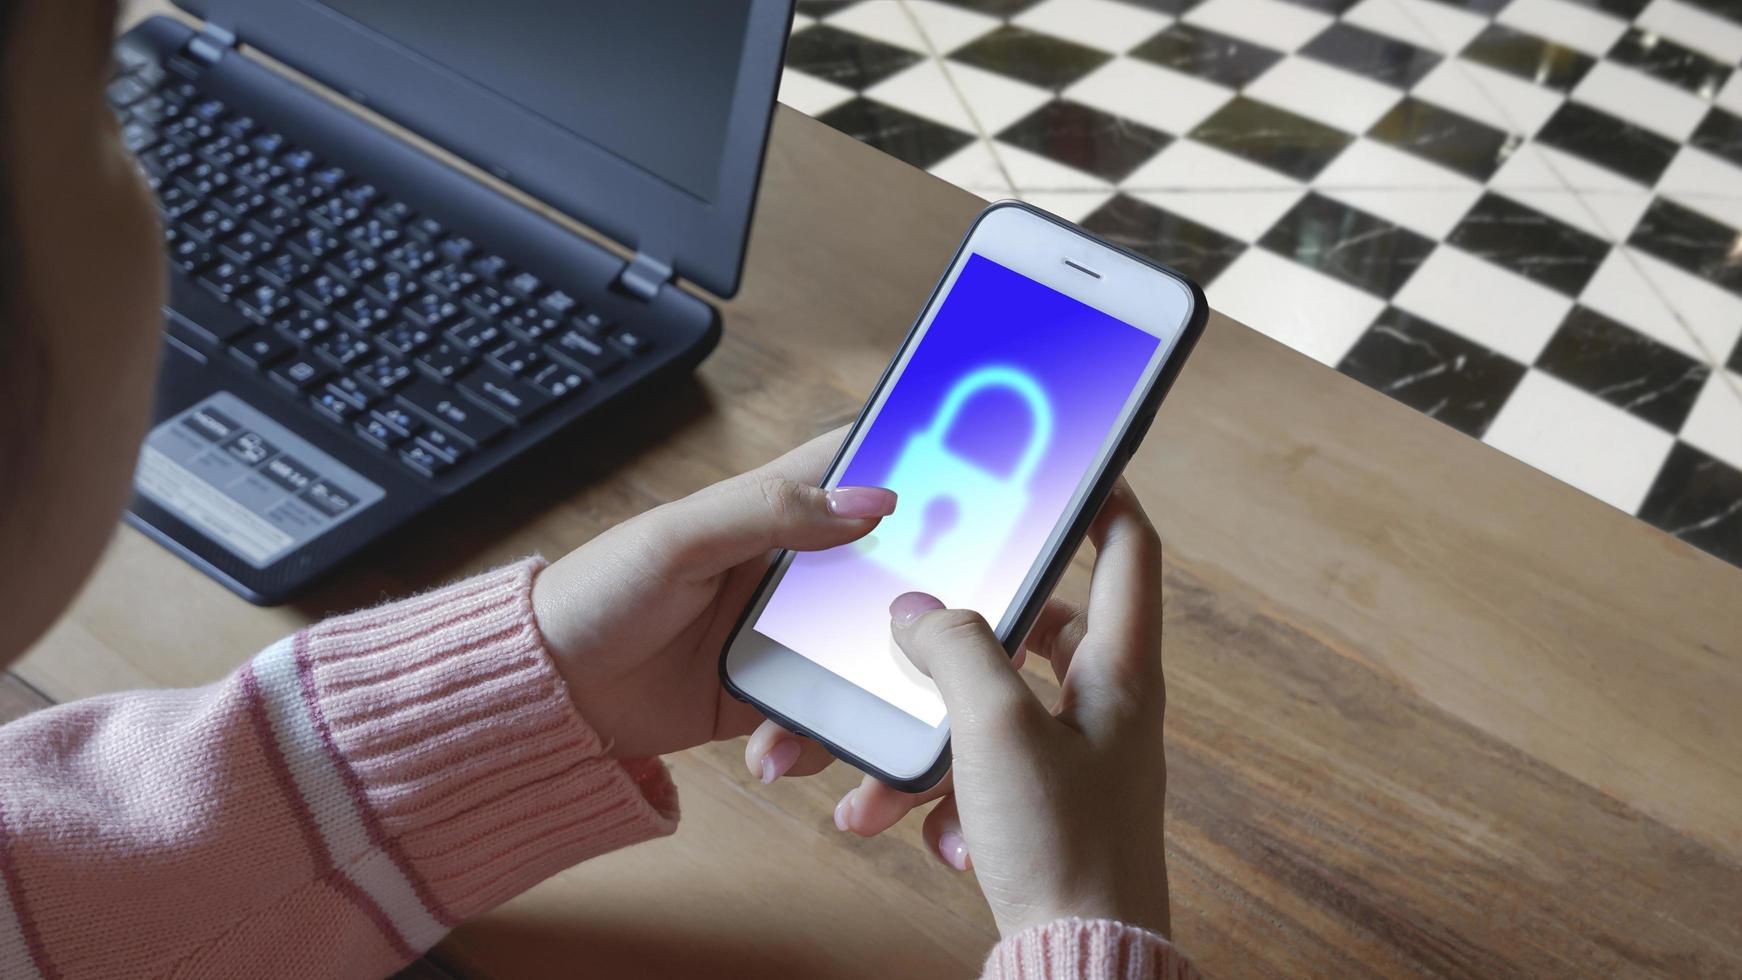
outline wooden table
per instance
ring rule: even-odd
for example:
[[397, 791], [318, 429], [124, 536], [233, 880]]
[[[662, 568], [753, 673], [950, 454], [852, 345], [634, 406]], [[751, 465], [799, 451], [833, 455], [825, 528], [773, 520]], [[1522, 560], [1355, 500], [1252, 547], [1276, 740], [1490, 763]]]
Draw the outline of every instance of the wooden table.
[[[1216, 975], [1742, 975], [1742, 572], [1218, 315], [1128, 473], [1159, 524], [1168, 549], [1169, 844], [1177, 941]], [[628, 409], [454, 507], [438, 535], [423, 526], [376, 550], [338, 581], [294, 607], [253, 609], [130, 530], [122, 529], [78, 604], [16, 672], [37, 691], [58, 701], [133, 687], [206, 683], [273, 639], [321, 615], [438, 583], [537, 549], [553, 557], [628, 516], [755, 464], [853, 416], [981, 201], [783, 108], [775, 126], [743, 294], [725, 306], [725, 340], [693, 380]], [[722, 744], [671, 758], [687, 816], [675, 837], [611, 855], [560, 875], [455, 934], [436, 956], [464, 977], [675, 976], [968, 976], [995, 935], [971, 878], [946, 872], [922, 850], [916, 820], [873, 842], [835, 832], [831, 806], [856, 778], [847, 768], [763, 789], [742, 769], [740, 744]], [[1081, 598], [1087, 580], [1080, 560], [1060, 591]], [[27, 703], [34, 694], [10, 680], [0, 705]]]

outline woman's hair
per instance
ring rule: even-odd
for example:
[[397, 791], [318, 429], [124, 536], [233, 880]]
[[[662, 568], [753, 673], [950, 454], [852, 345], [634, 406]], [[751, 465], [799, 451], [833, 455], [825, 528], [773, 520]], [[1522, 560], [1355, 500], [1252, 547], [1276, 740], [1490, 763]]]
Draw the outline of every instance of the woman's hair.
[[[23, 476], [33, 465], [41, 440], [49, 369], [45, 342], [34, 330], [24, 279], [22, 246], [13, 203], [18, 190], [15, 182], [10, 97], [7, 86], [0, 86], [0, 517], [11, 508], [23, 484]], [[0, 0], [0, 71], [4, 71], [11, 56], [19, 0]]]

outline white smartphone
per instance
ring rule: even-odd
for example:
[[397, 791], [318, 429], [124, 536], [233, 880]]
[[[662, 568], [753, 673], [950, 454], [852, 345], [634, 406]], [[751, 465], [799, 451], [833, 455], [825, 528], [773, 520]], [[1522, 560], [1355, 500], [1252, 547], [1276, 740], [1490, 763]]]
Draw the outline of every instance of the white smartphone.
[[821, 484], [884, 486], [898, 493], [896, 511], [859, 542], [824, 552], [781, 554], [742, 615], [720, 659], [724, 687], [792, 730], [818, 739], [838, 757], [900, 789], [916, 791], [934, 784], [948, 768], [949, 719], [935, 685], [913, 667], [891, 638], [888, 605], [897, 595], [917, 590], [982, 614], [1011, 654], [1018, 648], [1203, 329], [1208, 309], [1201, 290], [1188, 279], [1025, 204], [1002, 201], [981, 212], [850, 432]]

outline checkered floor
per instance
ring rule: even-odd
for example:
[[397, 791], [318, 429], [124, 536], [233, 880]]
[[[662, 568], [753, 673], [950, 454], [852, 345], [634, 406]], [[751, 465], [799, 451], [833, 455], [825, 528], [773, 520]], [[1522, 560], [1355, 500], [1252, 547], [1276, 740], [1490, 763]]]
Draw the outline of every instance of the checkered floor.
[[1408, 404], [1731, 562], [1742, 564], [1742, 74], [1742, 0], [800, 0], [780, 99], [847, 133], [985, 197], [1021, 197], [1188, 273], [1204, 285], [1214, 307]]

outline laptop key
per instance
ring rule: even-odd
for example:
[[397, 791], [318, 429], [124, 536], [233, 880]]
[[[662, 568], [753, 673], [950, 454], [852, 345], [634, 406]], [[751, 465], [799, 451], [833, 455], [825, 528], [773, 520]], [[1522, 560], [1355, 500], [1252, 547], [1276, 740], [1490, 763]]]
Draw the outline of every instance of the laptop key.
[[359, 414], [360, 409], [334, 392], [329, 387], [310, 395], [310, 404], [322, 415], [340, 424], [348, 424]]
[[492, 320], [500, 319], [519, 309], [522, 301], [494, 285], [485, 284], [477, 287], [467, 293], [463, 301], [466, 307], [482, 317]]
[[354, 430], [361, 439], [379, 449], [390, 450], [402, 443], [408, 437], [383, 423], [375, 414], [357, 421], [354, 425]]
[[348, 368], [360, 362], [374, 353], [373, 347], [364, 339], [342, 329], [335, 329], [327, 336], [318, 342], [313, 348], [315, 352], [340, 368]]
[[312, 346], [333, 331], [336, 325], [330, 317], [322, 313], [299, 306], [278, 319], [275, 325], [278, 331], [302, 347]]
[[420, 326], [437, 331], [445, 329], [459, 319], [461, 312], [459, 305], [449, 299], [433, 292], [422, 292], [410, 298], [403, 306], [403, 316]]
[[515, 419], [516, 423], [524, 423], [553, 402], [552, 397], [490, 364], [485, 364], [461, 378], [457, 383], [459, 390], [472, 399], [497, 409]]
[[296, 291], [296, 296], [299, 301], [310, 307], [324, 312], [330, 310], [351, 296], [351, 288], [345, 282], [329, 274], [320, 274], [302, 284]]
[[239, 264], [229, 261], [221, 261], [197, 276], [196, 282], [215, 296], [226, 301], [231, 301], [252, 286], [253, 282], [252, 276]]
[[237, 308], [250, 320], [263, 326], [275, 322], [290, 305], [289, 297], [278, 288], [262, 282], [254, 282], [237, 294], [236, 299]]
[[269, 282], [281, 289], [290, 289], [312, 275], [314, 271], [313, 264], [288, 252], [279, 252], [265, 258], [256, 268], [256, 274], [261, 281]]
[[403, 321], [395, 321], [376, 332], [375, 337], [382, 344], [401, 356], [408, 356], [420, 350], [430, 343], [434, 336], [430, 331]]
[[512, 277], [507, 284], [510, 291], [527, 300], [534, 300], [543, 289], [543, 284], [538, 278], [530, 273], [522, 272]]
[[319, 361], [308, 355], [299, 355], [275, 366], [269, 372], [269, 376], [275, 381], [293, 391], [304, 391], [331, 376], [331, 370]]
[[353, 371], [353, 375], [367, 386], [383, 393], [388, 392], [411, 379], [412, 368], [389, 355], [381, 355], [364, 363]]
[[509, 341], [490, 350], [488, 357], [489, 361], [510, 374], [523, 375], [543, 367], [546, 362], [544, 355], [534, 347], [517, 341]]
[[367, 408], [376, 401], [377, 395], [366, 386], [353, 377], [341, 376], [327, 383], [325, 390], [346, 401], [359, 410]]
[[295, 349], [291, 342], [275, 332], [257, 328], [234, 340], [230, 349], [232, 355], [243, 363], [258, 370], [268, 367], [287, 356]]
[[417, 356], [416, 364], [428, 374], [440, 380], [450, 380], [468, 368], [473, 363], [473, 356], [464, 345], [444, 340]]
[[399, 455], [402, 462], [409, 468], [426, 477], [435, 478], [450, 469], [455, 464], [439, 455], [426, 445], [419, 443], [414, 443], [400, 451]]
[[602, 377], [614, 371], [622, 362], [621, 356], [577, 330], [571, 329], [558, 336], [552, 343], [546, 345], [546, 350], [596, 376]]
[[413, 415], [397, 405], [388, 404], [377, 407], [369, 416], [374, 420], [378, 421], [401, 437], [405, 438], [416, 434], [423, 429], [423, 424]]
[[398, 402], [432, 423], [447, 428], [471, 446], [485, 445], [500, 436], [510, 427], [489, 411], [457, 396], [454, 390], [429, 380], [420, 379], [402, 388], [396, 395]]
[[645, 335], [627, 328], [616, 331], [611, 337], [612, 341], [632, 355], [640, 355], [646, 353], [652, 345]]
[[529, 377], [529, 383], [553, 398], [561, 398], [583, 387], [585, 382], [577, 371], [565, 365], [549, 363]]
[[427, 428], [417, 436], [416, 442], [450, 463], [457, 462], [466, 455], [466, 451], [456, 438], [440, 428]]

